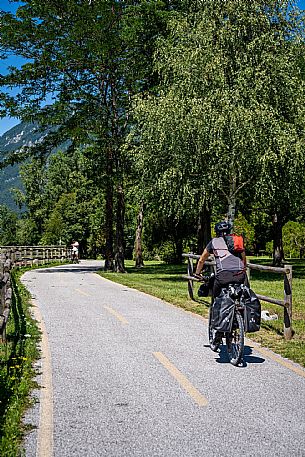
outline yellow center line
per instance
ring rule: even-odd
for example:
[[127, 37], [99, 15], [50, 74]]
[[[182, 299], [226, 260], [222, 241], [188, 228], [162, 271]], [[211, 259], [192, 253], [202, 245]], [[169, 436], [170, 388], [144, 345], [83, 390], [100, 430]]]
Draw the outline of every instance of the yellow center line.
[[90, 297], [90, 294], [88, 294], [80, 289], [75, 289], [76, 291], [85, 296]]
[[153, 354], [159, 361], [180, 384], [199, 406], [207, 406], [208, 401], [191, 383], [164, 355], [160, 352], [154, 352]]
[[120, 322], [124, 324], [128, 324], [128, 321], [120, 314], [112, 308], [107, 306], [104, 306], [105, 309], [110, 313], [116, 317]]

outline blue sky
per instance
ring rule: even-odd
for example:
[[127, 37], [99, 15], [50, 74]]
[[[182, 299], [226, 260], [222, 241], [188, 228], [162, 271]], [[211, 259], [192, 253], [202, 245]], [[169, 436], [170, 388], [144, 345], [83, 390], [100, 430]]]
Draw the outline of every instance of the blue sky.
[[[19, 123], [19, 120], [12, 118], [7, 117], [0, 119], [0, 136], [15, 125]], [[19, 2], [9, 2], [9, 0], [0, 0], [0, 9], [7, 11], [15, 12], [18, 6]], [[17, 59], [13, 57], [8, 61], [0, 61], [0, 73], [5, 73], [8, 65], [19, 65], [22, 63], [21, 59]], [[302, 9], [305, 9], [305, 0], [296, 0], [297, 6]], [[44, 1], [46, 0], [41, 0]]]

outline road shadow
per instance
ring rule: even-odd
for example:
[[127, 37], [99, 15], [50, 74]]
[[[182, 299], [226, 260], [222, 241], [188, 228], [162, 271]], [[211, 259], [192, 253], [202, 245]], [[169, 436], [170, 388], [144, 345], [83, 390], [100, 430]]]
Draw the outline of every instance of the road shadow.
[[[244, 354], [243, 363], [238, 367], [240, 368], [244, 368], [249, 364], [261, 364], [265, 362], [264, 358], [253, 355], [253, 349], [249, 346], [245, 346], [244, 350]], [[218, 363], [222, 363], [229, 364], [230, 362], [228, 358], [227, 352], [226, 349], [226, 345], [222, 344], [219, 349], [220, 350], [216, 353], [219, 357], [214, 359]], [[204, 347], [210, 348], [210, 346], [208, 345], [204, 345]]]
[[96, 272], [102, 270], [102, 266], [100, 265], [87, 265], [83, 264], [79, 263], [81, 264], [70, 264], [59, 266], [40, 269], [36, 269], [35, 273], [39, 274], [52, 273], [81, 273], [81, 274], [85, 273], [89, 273]]

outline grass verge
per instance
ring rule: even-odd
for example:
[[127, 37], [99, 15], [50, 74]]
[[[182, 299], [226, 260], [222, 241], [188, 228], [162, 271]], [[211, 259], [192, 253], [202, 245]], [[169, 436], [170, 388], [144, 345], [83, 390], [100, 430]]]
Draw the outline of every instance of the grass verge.
[[38, 343], [40, 339], [40, 333], [37, 326], [30, 313], [30, 295], [20, 281], [20, 278], [25, 270], [14, 270], [11, 276], [13, 292], [10, 317], [6, 328], [7, 338], [6, 344], [0, 344], [0, 455], [8, 457], [13, 457], [22, 455], [20, 450], [23, 437], [26, 430], [22, 423], [22, 418], [26, 410], [31, 405], [30, 394], [31, 390], [36, 386], [34, 379], [35, 373], [33, 368], [33, 364], [39, 357]]
[[[192, 312], [207, 317], [211, 298], [203, 299], [197, 296], [198, 285], [196, 283], [194, 293], [195, 301], [189, 300], [187, 292], [187, 281], [183, 279], [182, 275], [186, 274], [186, 265], [168, 265], [164, 263], [155, 261], [147, 261], [142, 269], [135, 269], [133, 261], [126, 261], [126, 269], [128, 274], [124, 274], [108, 272], [99, 272], [103, 277], [149, 294]], [[287, 358], [305, 367], [305, 260], [291, 260], [287, 263], [293, 264], [293, 320], [292, 325], [295, 333], [292, 340], [286, 341], [283, 334], [283, 307], [262, 302], [262, 309], [278, 315], [278, 320], [274, 321], [263, 322], [260, 331], [254, 334], [247, 334], [253, 340]], [[283, 300], [283, 279], [282, 275], [266, 272], [251, 271], [251, 288], [259, 294]], [[261, 258], [250, 258], [251, 262], [265, 265], [270, 263], [270, 259]]]

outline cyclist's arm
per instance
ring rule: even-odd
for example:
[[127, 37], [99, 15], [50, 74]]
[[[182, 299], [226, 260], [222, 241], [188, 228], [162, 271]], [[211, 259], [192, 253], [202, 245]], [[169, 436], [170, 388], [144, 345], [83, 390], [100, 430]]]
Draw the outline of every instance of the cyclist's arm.
[[206, 247], [200, 257], [197, 265], [195, 274], [197, 275], [201, 275], [200, 274], [204, 265], [204, 263], [208, 258], [210, 254], [207, 250]]
[[243, 262], [245, 267], [246, 267], [246, 263], [247, 263], [245, 251], [244, 250], [241, 254], [241, 258]]

